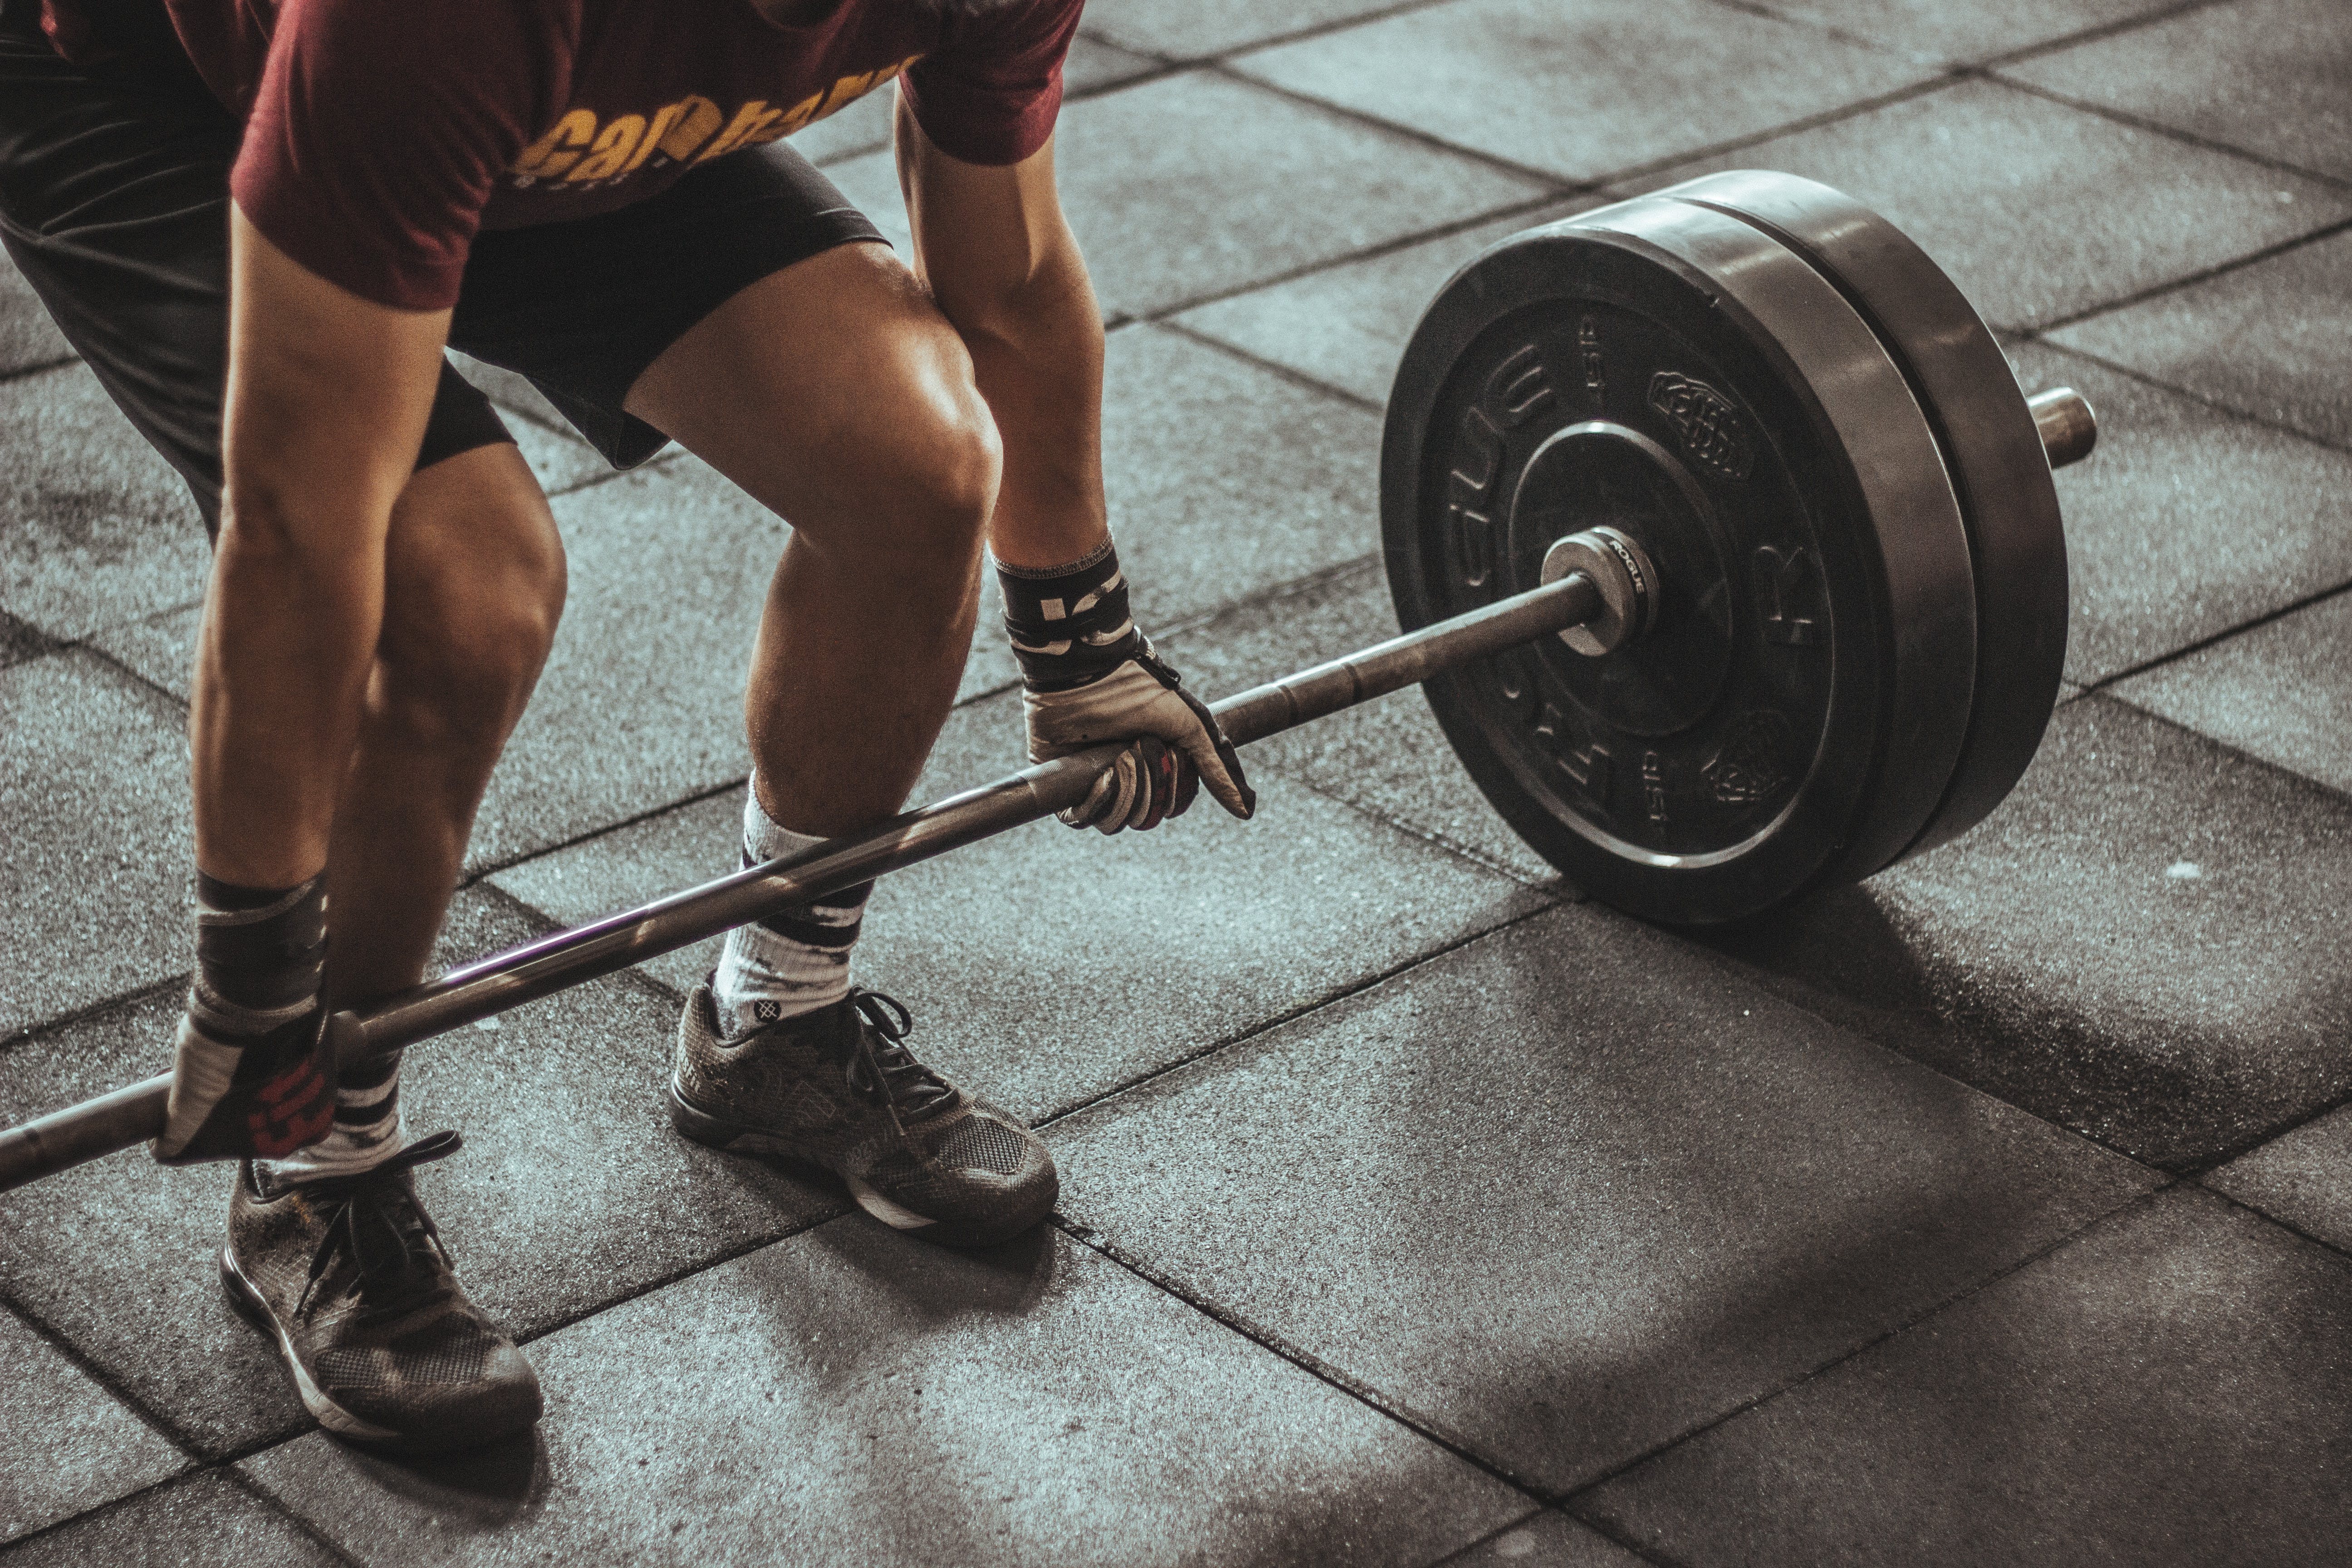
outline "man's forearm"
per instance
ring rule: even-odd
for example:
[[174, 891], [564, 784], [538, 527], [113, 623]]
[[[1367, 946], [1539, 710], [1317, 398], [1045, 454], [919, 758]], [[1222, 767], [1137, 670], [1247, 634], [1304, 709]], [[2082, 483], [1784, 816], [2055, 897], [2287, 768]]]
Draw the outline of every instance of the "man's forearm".
[[1044, 569], [1078, 560], [1108, 538], [1100, 451], [1104, 338], [1099, 310], [1074, 242], [1050, 255], [1019, 290], [956, 322], [974, 360], [977, 384], [997, 424], [1003, 449], [1003, 481], [990, 527], [990, 545], [997, 559], [1011, 565]]

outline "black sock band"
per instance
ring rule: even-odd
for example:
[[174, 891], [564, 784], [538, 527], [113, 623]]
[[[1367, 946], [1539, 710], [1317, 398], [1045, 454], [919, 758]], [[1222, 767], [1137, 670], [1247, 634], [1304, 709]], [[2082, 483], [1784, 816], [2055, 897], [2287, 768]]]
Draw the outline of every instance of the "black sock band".
[[1065, 690], [1089, 683], [1131, 658], [1141, 640], [1129, 615], [1128, 588], [1112, 543], [1108, 541], [1082, 560], [1042, 572], [997, 564], [997, 576], [1005, 608], [1005, 625], [1027, 687], [1035, 691]]

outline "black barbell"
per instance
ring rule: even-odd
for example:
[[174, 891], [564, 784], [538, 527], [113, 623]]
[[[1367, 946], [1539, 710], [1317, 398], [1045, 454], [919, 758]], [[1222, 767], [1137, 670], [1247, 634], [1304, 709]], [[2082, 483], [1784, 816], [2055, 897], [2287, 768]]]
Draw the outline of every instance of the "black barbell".
[[[1445, 285], [1411, 339], [1390, 402], [1382, 459], [1383, 544], [1403, 636], [1213, 704], [1232, 740], [1244, 745], [1418, 682], [1475, 782], [1523, 837], [1585, 890], [1645, 918], [1694, 925], [1752, 917], [1948, 840], [1990, 813], [2026, 768], [2054, 705], [2066, 628], [2065, 555], [2051, 469], [2089, 454], [2096, 425], [2071, 390], [2024, 398], [1993, 338], [1951, 282], [1895, 226], [1837, 192], [1786, 174], [1717, 174], [1526, 232], [1492, 246]], [[1047, 763], [846, 837], [465, 966], [331, 1024], [344, 1063], [415, 1043], [1078, 804], [1121, 748], [1111, 745]], [[0, 1191], [152, 1138], [163, 1126], [167, 1074], [0, 1133]]]

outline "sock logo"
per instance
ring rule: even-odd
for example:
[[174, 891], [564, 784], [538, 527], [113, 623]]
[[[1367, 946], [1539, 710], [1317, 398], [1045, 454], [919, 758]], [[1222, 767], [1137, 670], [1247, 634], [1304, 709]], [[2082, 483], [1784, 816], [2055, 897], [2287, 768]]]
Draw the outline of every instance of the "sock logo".
[[779, 1022], [784, 1016], [782, 1006], [779, 1001], [762, 998], [755, 1000], [752, 1005], [752, 1014], [756, 1022], [762, 1025]]
[[264, 1158], [281, 1158], [324, 1136], [333, 1122], [333, 1088], [312, 1058], [306, 1057], [289, 1071], [261, 1084], [247, 1116], [253, 1152]]

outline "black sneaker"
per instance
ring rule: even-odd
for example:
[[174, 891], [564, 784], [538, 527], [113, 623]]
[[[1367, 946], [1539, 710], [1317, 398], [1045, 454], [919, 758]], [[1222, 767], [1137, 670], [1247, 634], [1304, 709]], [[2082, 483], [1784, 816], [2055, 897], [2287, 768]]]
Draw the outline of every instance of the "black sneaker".
[[953, 1246], [981, 1246], [1006, 1239], [1044, 1221], [1058, 1198], [1058, 1179], [1049, 1151], [1016, 1117], [962, 1090], [911, 1056], [902, 1042], [911, 1025], [905, 1007], [879, 993], [855, 988], [842, 1002], [726, 1040], [720, 1035], [709, 984], [696, 987], [684, 1011], [669, 1102], [673, 1121], [684, 1135], [727, 1152], [778, 1155], [839, 1173], [860, 1207], [889, 1226]]
[[419, 1454], [473, 1447], [523, 1431], [539, 1419], [543, 1404], [535, 1373], [510, 1339], [489, 1326], [457, 1285], [435, 1226], [415, 1194], [411, 1167], [457, 1152], [460, 1136], [448, 1131], [419, 1140], [363, 1175], [317, 1180], [266, 1191], [252, 1162], [241, 1164], [220, 1268], [230, 1301], [258, 1327], [274, 1335], [305, 1405], [326, 1430], [360, 1444]]

